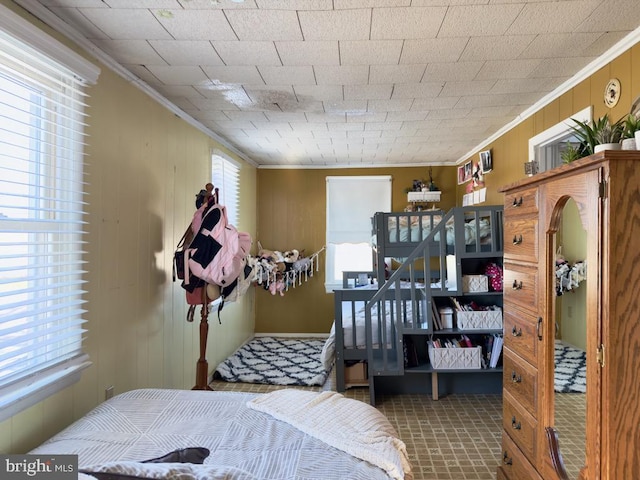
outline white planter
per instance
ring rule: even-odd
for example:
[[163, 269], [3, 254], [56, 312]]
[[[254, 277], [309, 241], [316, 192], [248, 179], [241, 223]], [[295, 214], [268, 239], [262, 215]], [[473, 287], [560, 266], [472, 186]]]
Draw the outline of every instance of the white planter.
[[623, 140], [622, 139], [621, 149], [624, 150], [636, 150], [636, 143], [637, 145], [635, 138], [627, 138]]
[[608, 143], [606, 144], [600, 144], [595, 146], [594, 149], [594, 153], [597, 153], [606, 150], [618, 150], [622, 149], [620, 143]]
[[640, 146], [640, 130], [634, 133], [635, 137], [636, 145], [637, 150]]

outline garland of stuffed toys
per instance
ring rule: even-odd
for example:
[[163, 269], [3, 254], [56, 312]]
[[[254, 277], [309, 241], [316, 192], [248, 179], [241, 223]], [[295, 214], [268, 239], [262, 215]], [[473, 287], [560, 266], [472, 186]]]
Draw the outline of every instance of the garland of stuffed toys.
[[283, 251], [264, 249], [258, 241], [258, 253], [256, 257], [249, 256], [247, 261], [252, 271], [251, 281], [269, 291], [273, 295], [279, 294], [283, 296], [286, 291], [308, 281], [319, 269], [319, 255], [324, 251], [325, 247], [308, 256], [304, 256], [304, 250], [295, 249]]

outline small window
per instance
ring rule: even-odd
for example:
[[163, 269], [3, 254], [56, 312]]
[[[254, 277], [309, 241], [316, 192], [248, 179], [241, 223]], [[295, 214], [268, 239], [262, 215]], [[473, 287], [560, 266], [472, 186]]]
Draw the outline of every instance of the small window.
[[214, 187], [219, 189], [219, 203], [226, 207], [229, 223], [237, 227], [239, 218], [239, 182], [240, 168], [239, 164], [228, 158], [218, 151], [214, 151], [212, 155], [212, 182]]
[[372, 218], [375, 212], [391, 211], [391, 176], [339, 176], [326, 178], [327, 185], [326, 190], [326, 244], [327, 248], [325, 257], [326, 267], [325, 286], [327, 293], [342, 287], [342, 271], [373, 271], [373, 253], [371, 245], [372, 235]]

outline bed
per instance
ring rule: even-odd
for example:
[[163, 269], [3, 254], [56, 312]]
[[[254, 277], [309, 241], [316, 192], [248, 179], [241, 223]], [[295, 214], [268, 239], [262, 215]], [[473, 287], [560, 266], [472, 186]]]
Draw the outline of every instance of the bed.
[[296, 479], [413, 479], [406, 448], [385, 416], [365, 403], [347, 398], [338, 393], [284, 389], [265, 394], [157, 389], [140, 389], [121, 394], [103, 403], [74, 423], [29, 453], [40, 455], [77, 454], [79, 470], [86, 479], [113, 480], [141, 478], [168, 479]]
[[[395, 270], [404, 270], [403, 277], [393, 280], [398, 286], [378, 296], [378, 285], [374, 280], [363, 286], [357, 286], [356, 281], [364, 272], [345, 272], [342, 289], [334, 291], [334, 322], [324, 348], [322, 359], [327, 369], [335, 361], [337, 390], [345, 391], [345, 368], [355, 362], [370, 361], [378, 356], [392, 355], [395, 351], [395, 357], [381, 358], [385, 372], [402, 371], [403, 333], [427, 331], [433, 296], [455, 295], [462, 282], [461, 273], [457, 265], [464, 260], [501, 254], [503, 247], [503, 205], [488, 206], [456, 207], [445, 213], [441, 210], [430, 210], [415, 212], [376, 213], [373, 218], [376, 271], [369, 274], [375, 278], [383, 278], [390, 273], [384, 269], [390, 259], [408, 260]], [[372, 298], [370, 329], [368, 334], [364, 307]], [[427, 276], [430, 288], [424, 288]]]

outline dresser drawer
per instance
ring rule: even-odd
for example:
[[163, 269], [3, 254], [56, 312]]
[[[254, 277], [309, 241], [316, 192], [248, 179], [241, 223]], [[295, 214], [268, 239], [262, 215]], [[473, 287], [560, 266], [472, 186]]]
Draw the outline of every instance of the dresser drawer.
[[533, 466], [508, 436], [503, 433], [502, 446], [502, 463], [501, 470], [509, 480], [542, 480], [542, 478], [537, 472]]
[[505, 391], [503, 397], [503, 428], [509, 435], [514, 442], [531, 462], [535, 462], [535, 445], [537, 429], [537, 421], [530, 413], [523, 409], [509, 393]]
[[503, 389], [509, 393], [516, 401], [535, 417], [537, 414], [537, 369], [533, 367], [519, 357], [512, 351], [507, 348], [504, 349], [503, 372]]
[[535, 314], [538, 310], [538, 273], [537, 269], [515, 264], [505, 261], [504, 266], [503, 280], [504, 284], [504, 296], [505, 302], [510, 302], [522, 306], [527, 310]]
[[538, 221], [537, 217], [526, 216], [510, 219], [504, 221], [504, 255], [505, 259], [510, 259], [526, 261], [537, 263], [538, 259]]
[[522, 190], [517, 192], [513, 192], [505, 195], [504, 214], [506, 220], [516, 216], [523, 215], [538, 214], [538, 192], [537, 188], [532, 188], [530, 189]]
[[521, 357], [533, 365], [537, 365], [539, 343], [541, 343], [538, 337], [538, 318], [530, 314], [522, 312], [516, 309], [506, 307], [504, 311], [504, 345]]

